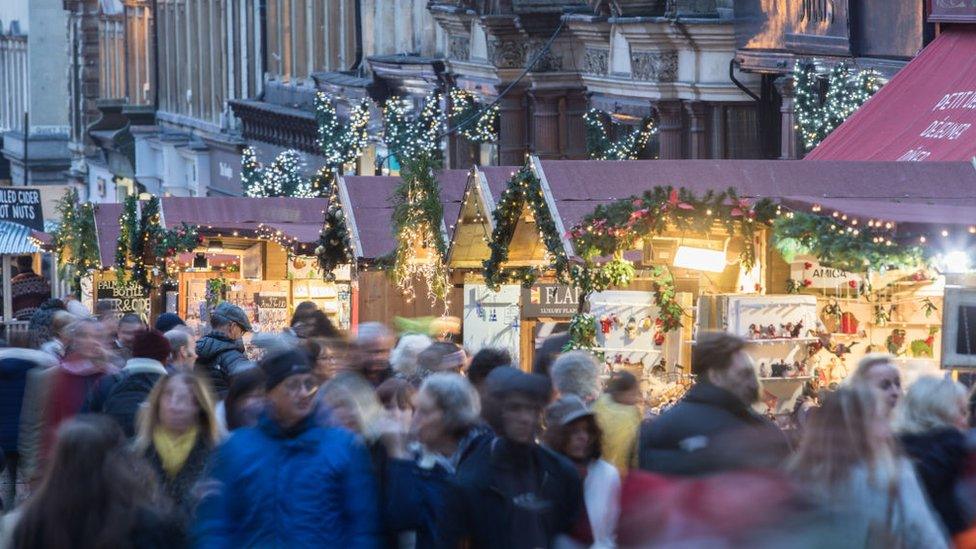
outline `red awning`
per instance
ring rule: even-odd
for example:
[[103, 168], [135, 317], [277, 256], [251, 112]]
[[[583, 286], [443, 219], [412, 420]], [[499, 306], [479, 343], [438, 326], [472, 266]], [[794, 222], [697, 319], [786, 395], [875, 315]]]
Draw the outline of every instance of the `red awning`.
[[891, 160], [914, 161], [969, 160], [976, 156], [976, 42], [976, 30], [954, 27], [940, 35], [860, 109], [834, 131], [805, 158], [815, 160]]

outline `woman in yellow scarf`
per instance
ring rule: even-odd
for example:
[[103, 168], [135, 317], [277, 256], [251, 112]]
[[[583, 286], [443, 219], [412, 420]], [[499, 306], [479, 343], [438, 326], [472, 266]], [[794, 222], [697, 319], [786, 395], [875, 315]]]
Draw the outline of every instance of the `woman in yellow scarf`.
[[161, 486], [188, 522], [191, 518], [191, 511], [194, 506], [193, 488], [203, 473], [208, 459], [219, 438], [219, 431], [210, 389], [206, 380], [189, 373], [179, 373], [161, 378], [154, 387], [140, 413], [138, 434], [135, 443], [136, 449], [144, 454], [157, 473]]

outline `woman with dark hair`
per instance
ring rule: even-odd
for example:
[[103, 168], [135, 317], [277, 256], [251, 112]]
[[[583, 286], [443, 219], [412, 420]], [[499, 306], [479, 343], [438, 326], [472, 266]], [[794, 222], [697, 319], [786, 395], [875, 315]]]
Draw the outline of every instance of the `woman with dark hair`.
[[295, 336], [300, 339], [317, 338], [337, 338], [342, 336], [332, 323], [325, 312], [315, 307], [315, 305], [309, 302], [304, 302], [299, 304], [292, 318], [290, 327]]
[[158, 499], [153, 475], [147, 464], [132, 453], [119, 426], [111, 418], [95, 415], [82, 415], [65, 422], [58, 430], [52, 461], [40, 488], [20, 510], [4, 518], [3, 535], [10, 536], [11, 546], [17, 549], [148, 548], [183, 547], [185, 539], [176, 522], [160, 511], [165, 502]]
[[396, 378], [390, 378], [379, 385], [375, 391], [383, 407], [388, 413], [390, 418], [397, 422], [405, 431], [409, 428], [415, 408], [413, 400], [417, 390], [413, 385], [404, 379]]
[[576, 395], [566, 395], [546, 408], [546, 430], [543, 437], [546, 446], [569, 459], [576, 467], [583, 481], [584, 511], [570, 534], [572, 540], [580, 547], [610, 548], [615, 547], [621, 483], [619, 473], [615, 467], [601, 458], [602, 433], [594, 415]]
[[265, 386], [265, 375], [260, 368], [251, 368], [233, 377], [228, 393], [222, 404], [227, 431], [233, 431], [241, 427], [247, 427], [256, 425], [259, 417], [265, 406], [266, 391]]

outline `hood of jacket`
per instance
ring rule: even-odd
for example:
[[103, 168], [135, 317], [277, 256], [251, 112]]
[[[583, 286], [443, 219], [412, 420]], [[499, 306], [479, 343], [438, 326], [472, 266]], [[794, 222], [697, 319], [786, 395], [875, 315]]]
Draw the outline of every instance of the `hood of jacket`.
[[125, 364], [123, 371], [128, 374], [147, 373], [166, 375], [167, 371], [165, 367], [161, 362], [148, 358], [129, 358]]
[[234, 350], [244, 353], [244, 346], [242, 340], [233, 340], [222, 333], [214, 331], [200, 338], [196, 344], [196, 352], [199, 360], [206, 362], [212, 362], [221, 354], [229, 350]]

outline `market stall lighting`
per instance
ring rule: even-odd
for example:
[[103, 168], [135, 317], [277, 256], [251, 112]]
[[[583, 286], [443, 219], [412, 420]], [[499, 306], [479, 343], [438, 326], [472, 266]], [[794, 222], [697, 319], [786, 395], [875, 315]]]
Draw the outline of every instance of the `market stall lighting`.
[[943, 261], [945, 272], [955, 274], [968, 272], [970, 268], [970, 256], [965, 252], [960, 250], [956, 250], [948, 253], [944, 256]]
[[207, 253], [218, 253], [224, 251], [223, 244], [221, 240], [211, 239], [208, 243]]
[[673, 263], [675, 267], [685, 268], [710, 272], [723, 272], [726, 267], [726, 255], [724, 251], [680, 245], [676, 251]]

